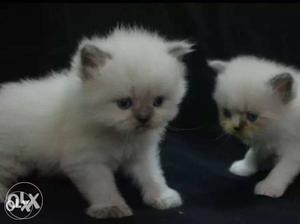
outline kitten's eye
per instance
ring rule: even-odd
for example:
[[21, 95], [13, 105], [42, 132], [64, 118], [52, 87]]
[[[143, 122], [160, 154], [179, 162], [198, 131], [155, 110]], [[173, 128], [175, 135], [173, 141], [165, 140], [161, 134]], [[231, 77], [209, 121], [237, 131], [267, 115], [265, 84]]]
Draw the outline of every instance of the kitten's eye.
[[158, 96], [154, 99], [153, 106], [155, 107], [159, 107], [163, 104], [164, 100], [164, 97], [162, 96]]
[[257, 120], [258, 116], [257, 114], [249, 112], [247, 112], [246, 116], [249, 121], [251, 122], [255, 122]]
[[230, 118], [232, 115], [232, 113], [227, 109], [223, 109], [223, 114], [226, 118]]
[[131, 99], [129, 98], [123, 98], [121, 99], [120, 99], [116, 101], [117, 105], [120, 109], [125, 110], [129, 109], [132, 105], [133, 104]]

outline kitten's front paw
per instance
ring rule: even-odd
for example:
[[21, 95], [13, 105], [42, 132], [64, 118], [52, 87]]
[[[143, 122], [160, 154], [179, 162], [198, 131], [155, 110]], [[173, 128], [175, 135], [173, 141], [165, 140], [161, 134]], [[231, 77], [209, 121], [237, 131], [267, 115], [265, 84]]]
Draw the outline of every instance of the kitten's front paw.
[[252, 166], [248, 164], [243, 160], [238, 160], [233, 163], [229, 169], [230, 172], [236, 175], [241, 176], [249, 176], [255, 173], [256, 173], [257, 170], [256, 167]]
[[117, 205], [104, 207], [100, 205], [93, 205], [89, 207], [86, 212], [87, 214], [88, 215], [94, 218], [100, 219], [109, 218], [120, 218], [129, 216], [133, 215], [132, 210], [126, 205]]
[[170, 188], [164, 192], [156, 197], [146, 196], [144, 198], [145, 203], [155, 208], [160, 209], [167, 209], [181, 206], [182, 204], [182, 200], [178, 192]]
[[254, 192], [255, 194], [260, 195], [276, 198], [280, 197], [284, 194], [286, 187], [282, 185], [270, 182], [271, 181], [265, 180], [263, 180], [256, 184]]

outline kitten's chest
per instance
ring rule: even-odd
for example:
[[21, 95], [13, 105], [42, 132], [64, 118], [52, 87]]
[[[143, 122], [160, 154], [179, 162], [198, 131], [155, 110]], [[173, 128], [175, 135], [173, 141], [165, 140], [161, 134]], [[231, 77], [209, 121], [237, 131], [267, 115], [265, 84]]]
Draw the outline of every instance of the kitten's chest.
[[112, 169], [116, 169], [121, 166], [129, 163], [150, 150], [157, 147], [160, 137], [160, 132], [150, 132], [139, 134], [138, 133], [130, 135], [121, 135], [114, 133], [103, 132], [96, 138], [98, 143], [96, 148], [101, 157], [102, 161], [110, 165]]
[[126, 160], [130, 160], [133, 156], [141, 150], [142, 150], [140, 145], [137, 143], [125, 143], [120, 142], [120, 144], [116, 145], [115, 146], [111, 152], [110, 155], [111, 159], [121, 162]]
[[129, 141], [123, 141], [115, 142], [109, 146], [111, 147], [107, 155], [107, 158], [112, 167], [115, 169], [124, 164], [129, 163], [135, 158], [142, 153], [146, 153], [144, 152], [149, 148], [148, 146], [148, 142], [146, 141], [141, 141], [137, 139]]
[[259, 136], [258, 136], [252, 141], [250, 145], [257, 149], [261, 151], [264, 151], [270, 153], [275, 153], [278, 145], [279, 137], [273, 132], [266, 132]]

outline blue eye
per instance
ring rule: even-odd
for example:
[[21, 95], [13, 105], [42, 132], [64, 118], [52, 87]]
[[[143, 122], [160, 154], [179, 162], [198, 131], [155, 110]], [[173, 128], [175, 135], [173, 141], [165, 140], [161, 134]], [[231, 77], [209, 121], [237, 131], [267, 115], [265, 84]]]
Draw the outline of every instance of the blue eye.
[[223, 114], [226, 118], [230, 118], [232, 115], [232, 113], [227, 109], [223, 109]]
[[153, 106], [155, 107], [159, 107], [163, 104], [164, 100], [164, 97], [162, 96], [158, 96], [154, 99]]
[[251, 122], [255, 122], [257, 120], [258, 116], [257, 114], [249, 112], [247, 112], [246, 116], [249, 121]]
[[132, 105], [133, 104], [131, 99], [129, 98], [123, 98], [121, 99], [120, 99], [116, 101], [117, 105], [120, 109], [125, 110], [129, 109]]

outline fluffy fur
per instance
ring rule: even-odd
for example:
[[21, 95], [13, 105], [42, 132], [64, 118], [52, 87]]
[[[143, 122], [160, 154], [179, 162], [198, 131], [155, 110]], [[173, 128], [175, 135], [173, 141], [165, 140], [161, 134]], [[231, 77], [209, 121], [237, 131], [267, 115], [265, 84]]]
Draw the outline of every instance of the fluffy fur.
[[213, 95], [219, 110], [220, 124], [227, 133], [237, 136], [250, 146], [250, 148], [243, 159], [233, 163], [230, 169], [232, 173], [243, 176], [248, 176], [254, 174], [257, 170], [259, 165], [271, 157], [275, 157], [274, 163], [274, 167], [266, 178], [257, 184], [255, 188], [255, 193], [272, 197], [278, 197], [282, 196], [288, 186], [298, 174], [300, 170], [300, 102], [300, 97], [298, 93], [300, 82], [300, 76], [299, 71], [294, 68], [265, 59], [258, 58], [253, 56], [240, 56], [227, 61], [223, 61], [217, 60], [209, 61], [209, 65], [218, 73], [215, 90]]
[[120, 194], [114, 180], [113, 172], [120, 168], [132, 177], [141, 189], [144, 203], [159, 209], [166, 209], [183, 204], [180, 195], [174, 190], [168, 187], [160, 166], [158, 145], [167, 123], [175, 117], [178, 111], [178, 107], [186, 91], [185, 67], [181, 60], [182, 56], [192, 51], [190, 43], [183, 41], [167, 41], [155, 33], [136, 28], [117, 28], [105, 37], [95, 37], [82, 40], [68, 70], [52, 74], [42, 79], [3, 84], [0, 94], [0, 184], [1, 200], [4, 200], [7, 189], [16, 178], [36, 168], [44, 172], [59, 171], [67, 175], [74, 183], [90, 204], [87, 214], [93, 217], [100, 218], [129, 216], [133, 213]]

